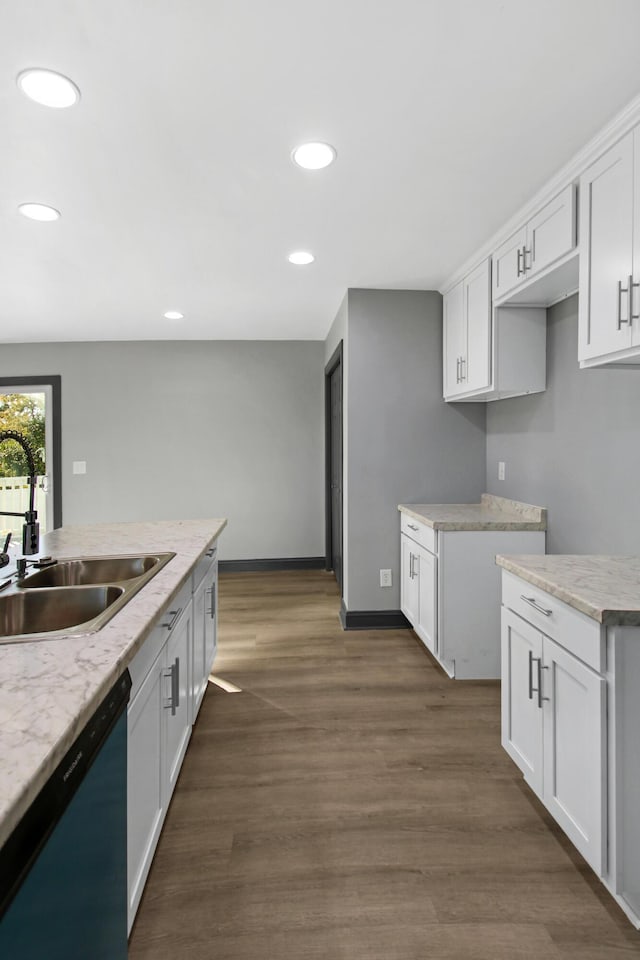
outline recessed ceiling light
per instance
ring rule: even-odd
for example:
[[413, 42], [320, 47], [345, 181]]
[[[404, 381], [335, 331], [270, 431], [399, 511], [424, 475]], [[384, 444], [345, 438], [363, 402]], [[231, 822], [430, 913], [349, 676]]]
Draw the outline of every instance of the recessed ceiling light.
[[40, 68], [31, 68], [21, 72], [17, 78], [17, 83], [20, 89], [32, 100], [48, 107], [57, 108], [64, 108], [72, 106], [80, 100], [80, 92], [77, 86], [67, 77], [54, 71]]
[[289, 262], [296, 265], [307, 265], [313, 262], [315, 258], [311, 253], [304, 251], [297, 251], [289, 254], [288, 258]]
[[30, 219], [45, 222], [58, 220], [61, 215], [59, 211], [52, 207], [41, 203], [24, 203], [19, 205], [18, 210], [24, 216]]
[[164, 318], [171, 320], [180, 320], [184, 318], [184, 315], [178, 311], [172, 310], [164, 313]]
[[324, 168], [331, 164], [336, 158], [336, 150], [329, 144], [321, 142], [309, 142], [299, 146], [292, 152], [292, 158], [295, 163], [303, 168], [315, 170]]

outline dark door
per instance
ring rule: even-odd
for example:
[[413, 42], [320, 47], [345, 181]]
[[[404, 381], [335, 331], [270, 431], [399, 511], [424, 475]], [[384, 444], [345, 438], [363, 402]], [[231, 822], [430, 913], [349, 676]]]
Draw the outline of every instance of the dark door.
[[329, 364], [326, 371], [327, 465], [327, 492], [326, 496], [327, 510], [327, 540], [326, 563], [327, 569], [332, 569], [342, 591], [342, 552], [343, 530], [342, 507], [342, 379], [341, 344]]

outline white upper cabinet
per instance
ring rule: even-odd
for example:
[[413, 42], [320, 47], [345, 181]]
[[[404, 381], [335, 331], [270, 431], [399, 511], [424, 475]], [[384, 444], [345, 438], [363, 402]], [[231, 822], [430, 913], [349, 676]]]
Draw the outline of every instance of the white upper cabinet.
[[546, 384], [546, 318], [544, 310], [526, 307], [491, 308], [491, 262], [486, 258], [443, 296], [443, 394], [446, 401], [486, 401], [544, 391]]
[[640, 363], [640, 198], [640, 130], [636, 128], [610, 149], [585, 172], [580, 181], [580, 242], [581, 246], [579, 308], [579, 359], [582, 367], [610, 363]]
[[490, 290], [490, 261], [486, 259], [443, 297], [443, 323], [444, 349], [443, 353], [444, 395], [446, 399], [489, 388], [491, 381], [491, 313]]
[[467, 348], [462, 367], [462, 375], [465, 391], [475, 391], [488, 388], [491, 383], [491, 300], [490, 277], [490, 260], [486, 259], [463, 280], [464, 304], [464, 324], [467, 336]]
[[454, 396], [464, 391], [464, 385], [461, 379], [461, 358], [466, 355], [466, 340], [464, 318], [464, 296], [462, 280], [452, 288], [443, 298], [443, 372], [444, 394], [445, 398]]
[[523, 250], [526, 246], [527, 234], [525, 226], [497, 248], [493, 255], [493, 298], [497, 299], [515, 287], [521, 282], [524, 272], [522, 265]]
[[574, 185], [570, 184], [552, 200], [546, 204], [518, 231], [496, 249], [493, 256], [493, 299], [498, 301], [517, 287], [534, 279], [553, 264], [572, 252], [576, 245], [576, 206]]

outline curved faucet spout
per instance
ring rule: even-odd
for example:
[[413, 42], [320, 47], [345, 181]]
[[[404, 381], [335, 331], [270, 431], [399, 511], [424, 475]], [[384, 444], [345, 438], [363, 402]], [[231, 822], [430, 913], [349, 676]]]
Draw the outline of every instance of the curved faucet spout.
[[1, 516], [24, 516], [22, 551], [24, 555], [33, 555], [39, 551], [39, 525], [37, 521], [37, 513], [34, 508], [35, 500], [35, 491], [37, 479], [34, 452], [27, 439], [19, 432], [12, 430], [0, 430], [0, 444], [6, 440], [12, 440], [18, 443], [24, 451], [28, 462], [30, 491], [29, 500], [29, 508], [24, 514], [4, 511], [0, 511]]

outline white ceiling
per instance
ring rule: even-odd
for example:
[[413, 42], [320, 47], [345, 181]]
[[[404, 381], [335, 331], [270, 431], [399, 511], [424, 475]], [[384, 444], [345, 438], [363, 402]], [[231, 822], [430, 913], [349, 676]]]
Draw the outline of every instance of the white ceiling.
[[[436, 288], [640, 89], [640, 3], [636, 0], [326, 0], [314, 4], [291, 0], [0, 0], [0, 341], [139, 339], [323, 339], [347, 287]], [[29, 66], [46, 66], [70, 76], [82, 90], [81, 104], [68, 110], [51, 110], [28, 101], [16, 88], [16, 73]], [[323, 172], [300, 171], [289, 159], [293, 146], [308, 139], [324, 139], [338, 148], [338, 162]], [[34, 199], [62, 210], [60, 222], [40, 225], [18, 216], [17, 204]], [[289, 266], [285, 255], [302, 247], [318, 258], [310, 267]], [[183, 311], [184, 321], [166, 321], [161, 314], [170, 308]]]

